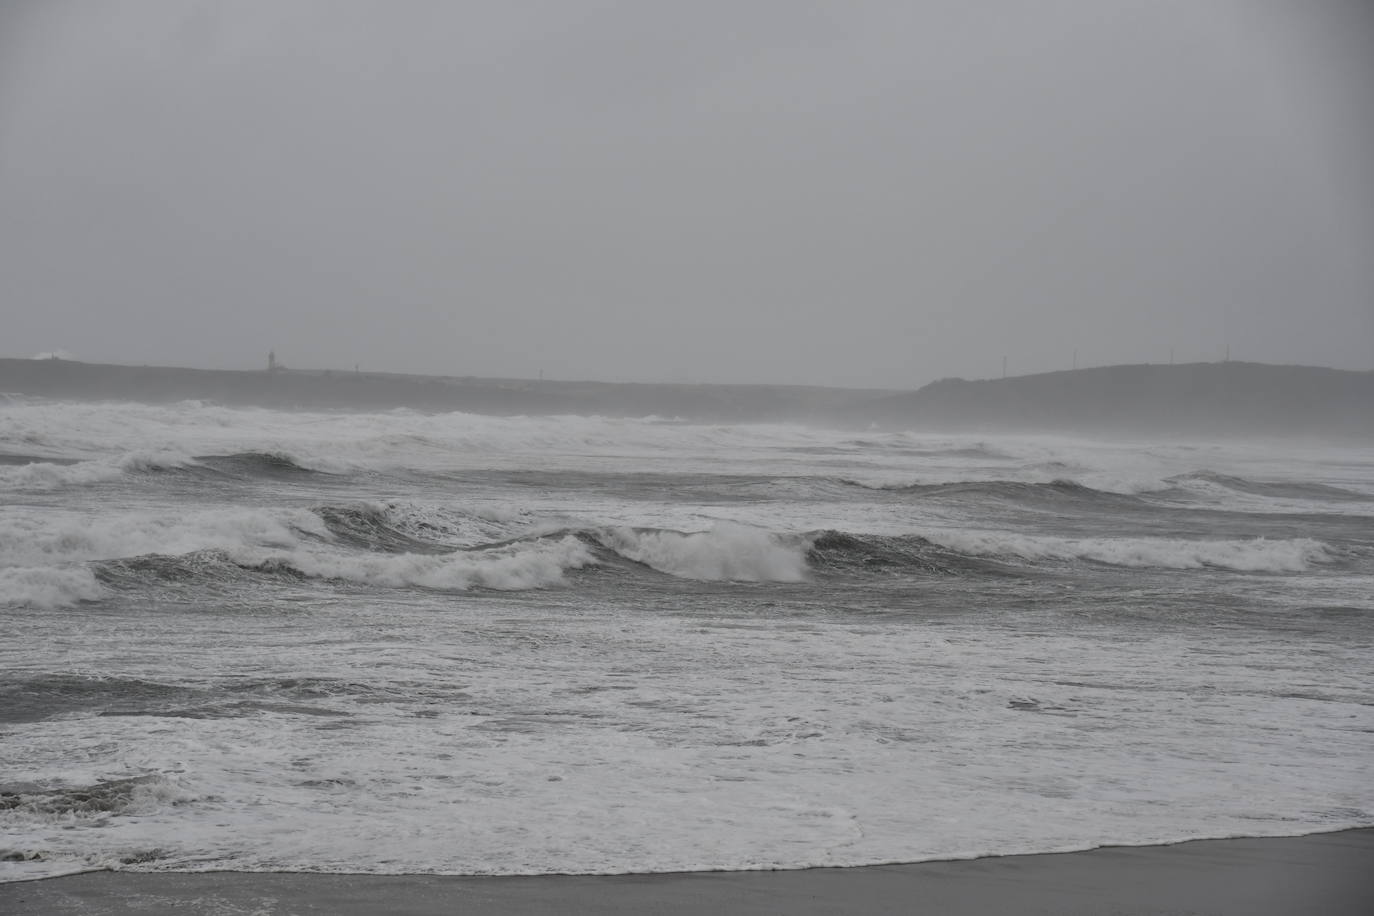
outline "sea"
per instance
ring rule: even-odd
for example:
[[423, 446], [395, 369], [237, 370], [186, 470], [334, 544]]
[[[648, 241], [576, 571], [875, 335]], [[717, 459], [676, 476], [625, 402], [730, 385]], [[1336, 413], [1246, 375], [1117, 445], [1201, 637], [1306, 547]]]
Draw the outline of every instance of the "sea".
[[961, 858], [1232, 836], [1294, 835], [1374, 824], [1374, 448], [1345, 444], [933, 434], [901, 429], [836, 430], [788, 424], [718, 425], [676, 419], [287, 411], [202, 404], [77, 403], [11, 396], [0, 401], [0, 881], [95, 870], [491, 874], [604, 873], [793, 868]]

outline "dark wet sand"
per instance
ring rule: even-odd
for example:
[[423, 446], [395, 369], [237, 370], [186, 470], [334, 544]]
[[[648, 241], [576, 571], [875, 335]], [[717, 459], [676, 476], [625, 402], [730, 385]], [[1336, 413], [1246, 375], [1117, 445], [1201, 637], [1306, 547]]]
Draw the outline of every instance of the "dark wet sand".
[[10, 916], [30, 914], [379, 914], [875, 914], [1047, 914], [1113, 916], [1205, 914], [1369, 916], [1374, 913], [1374, 828], [1300, 837], [1195, 841], [1168, 846], [1108, 848], [1076, 853], [999, 857], [968, 861], [771, 872], [729, 872], [610, 876], [470, 877], [215, 873], [203, 874], [96, 873], [0, 886], [0, 912]]

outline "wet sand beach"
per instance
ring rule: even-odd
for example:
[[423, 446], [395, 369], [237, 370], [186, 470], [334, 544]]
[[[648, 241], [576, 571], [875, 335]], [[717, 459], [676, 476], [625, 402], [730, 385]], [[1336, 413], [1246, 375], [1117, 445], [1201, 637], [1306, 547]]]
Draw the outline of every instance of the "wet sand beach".
[[1363, 916], [1374, 911], [1374, 829], [1357, 829], [1291, 838], [1247, 838], [1193, 841], [1165, 846], [1103, 848], [1090, 851], [853, 868], [604, 876], [471, 877], [245, 873], [161, 874], [102, 872], [0, 886], [0, 910], [11, 916], [214, 913], [219, 914], [494, 914], [866, 914], [1037, 914], [1145, 916], [1207, 914]]

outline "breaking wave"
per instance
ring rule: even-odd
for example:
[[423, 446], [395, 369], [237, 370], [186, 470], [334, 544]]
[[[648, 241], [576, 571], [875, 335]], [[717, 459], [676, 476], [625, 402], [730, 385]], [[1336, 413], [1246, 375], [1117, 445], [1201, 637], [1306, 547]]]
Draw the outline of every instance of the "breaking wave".
[[31, 516], [0, 520], [0, 567], [34, 566], [126, 558], [151, 554], [181, 555], [207, 549], [232, 549], [246, 546], [291, 547], [301, 543], [303, 534], [329, 535], [319, 516], [305, 509], [226, 508], [179, 514], [134, 512], [89, 518], [83, 515]]
[[65, 487], [91, 485], [120, 479], [128, 475], [194, 467], [196, 459], [175, 450], [130, 452], [119, 456], [72, 462], [47, 459], [38, 459], [25, 463], [0, 467], [0, 487], [27, 490], [51, 490]]
[[101, 599], [105, 594], [105, 590], [92, 571], [84, 566], [67, 567], [14, 567], [0, 568], [0, 606], [37, 608], [49, 610]]
[[[725, 521], [701, 531], [595, 524], [534, 514], [504, 505], [470, 507], [391, 501], [317, 506], [313, 508], [215, 508], [191, 513], [29, 514], [0, 519], [0, 605], [52, 609], [101, 600], [114, 591], [187, 584], [234, 588], [270, 577], [338, 581], [378, 587], [449, 591], [538, 589], [566, 584], [569, 572], [594, 568], [650, 571], [682, 579], [723, 582], [796, 583], [819, 577], [909, 574], [1004, 575], [1030, 563], [1091, 563], [1130, 568], [1187, 569], [1209, 568], [1241, 572], [1299, 572], [1338, 561], [1342, 555], [1318, 539], [1121, 537], [1061, 537], [949, 527], [895, 535], [861, 534], [837, 530], [782, 532]], [[1137, 499], [1064, 480], [1045, 484], [993, 481], [923, 486], [912, 490], [922, 495], [997, 494], [1007, 499], [1099, 502]], [[289, 473], [312, 473], [256, 453], [234, 459], [256, 466], [268, 463]], [[149, 468], [164, 466], [145, 457], [139, 460]]]
[[569, 571], [614, 564], [618, 559], [670, 576], [704, 581], [797, 582], [808, 577], [806, 539], [788, 538], [744, 526], [722, 525], [709, 531], [689, 533], [654, 529], [609, 528], [568, 531], [467, 548], [441, 549], [427, 543], [422, 550], [402, 550], [396, 535], [384, 529], [374, 542], [378, 548], [340, 550], [328, 544], [306, 544], [287, 551], [247, 547], [202, 551], [180, 556], [144, 556], [97, 563], [98, 582], [116, 588], [133, 588], [154, 580], [161, 585], [182, 581], [231, 583], [245, 574], [329, 580], [392, 588], [412, 587], [444, 591], [537, 589], [563, 585]]
[[591, 549], [601, 561], [615, 556], [669, 575], [705, 581], [802, 581], [806, 576], [806, 547], [800, 539], [741, 524], [721, 522], [706, 531], [687, 532], [657, 528], [568, 526], [537, 519], [528, 513], [501, 508], [445, 508], [392, 501], [316, 508], [334, 542], [374, 552], [448, 555], [456, 548], [471, 551], [544, 543], [552, 536], [573, 536]]
[[798, 582], [807, 579], [806, 547], [801, 543], [789, 543], [774, 533], [738, 524], [720, 523], [708, 531], [685, 533], [667, 530], [618, 527], [601, 530], [592, 534], [600, 544], [627, 559], [667, 574], [684, 578], [711, 581]]
[[1187, 540], [1164, 538], [1055, 538], [985, 531], [943, 530], [904, 536], [860, 535], [831, 530], [801, 534], [781, 534], [734, 524], [722, 524], [700, 533], [621, 527], [568, 530], [468, 548], [407, 550], [389, 534], [381, 537], [387, 549], [361, 549], [355, 544], [301, 540], [286, 549], [247, 545], [201, 550], [173, 556], [153, 554], [62, 567], [0, 568], [0, 605], [57, 608], [105, 598], [109, 589], [166, 588], [183, 582], [197, 587], [249, 585], [257, 579], [314, 579], [388, 588], [415, 588], [442, 591], [538, 589], [566, 585], [568, 572], [596, 568], [637, 568], [682, 579], [702, 581], [796, 583], [813, 578], [912, 575], [999, 576], [1013, 574], [1027, 562], [1092, 563], [1121, 567], [1185, 570], [1207, 568], [1250, 573], [1296, 573], [1338, 560], [1328, 545], [1314, 539]]
[[474, 588], [501, 590], [523, 590], [549, 587], [563, 583], [565, 572], [597, 563], [596, 558], [581, 539], [570, 535], [561, 538], [526, 541], [479, 550], [461, 550], [442, 554], [378, 553], [362, 554], [304, 550], [255, 556], [240, 552], [229, 557], [237, 565], [247, 570], [388, 587], [417, 587], [429, 589], [462, 591]]

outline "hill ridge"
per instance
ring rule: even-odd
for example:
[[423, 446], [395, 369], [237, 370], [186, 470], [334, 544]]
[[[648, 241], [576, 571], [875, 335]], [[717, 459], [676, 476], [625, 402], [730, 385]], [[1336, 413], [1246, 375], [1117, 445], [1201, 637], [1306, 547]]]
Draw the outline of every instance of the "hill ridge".
[[597, 414], [613, 416], [659, 416], [711, 422], [811, 422], [852, 427], [873, 425], [938, 432], [1058, 432], [1092, 434], [1142, 433], [1172, 435], [1297, 435], [1374, 438], [1374, 372], [1248, 362], [1118, 365], [1054, 371], [997, 379], [942, 379], [910, 391], [847, 389], [814, 386], [545, 381], [320, 370], [221, 370], [0, 358], [0, 393], [63, 399], [125, 400], [161, 403], [190, 400], [291, 409], [410, 409], [498, 414]]

